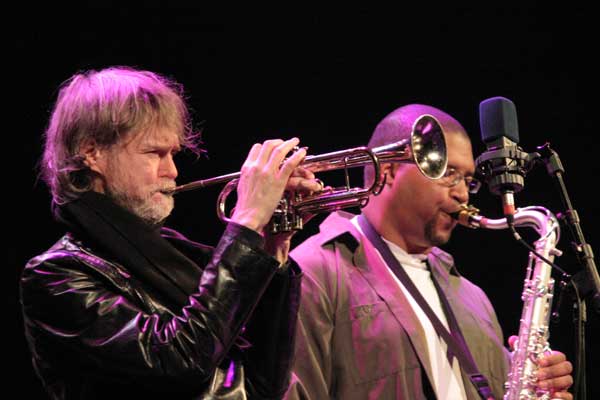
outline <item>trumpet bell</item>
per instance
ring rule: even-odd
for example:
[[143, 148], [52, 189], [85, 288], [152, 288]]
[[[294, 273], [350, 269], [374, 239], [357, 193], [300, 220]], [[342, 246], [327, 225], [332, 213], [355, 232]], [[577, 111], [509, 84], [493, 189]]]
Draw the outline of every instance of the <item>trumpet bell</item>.
[[413, 129], [411, 137], [411, 150], [414, 162], [422, 173], [427, 177], [431, 179], [439, 179], [444, 175], [447, 167], [447, 150], [442, 128], [438, 121], [431, 115], [426, 114], [418, 118], [413, 125]]

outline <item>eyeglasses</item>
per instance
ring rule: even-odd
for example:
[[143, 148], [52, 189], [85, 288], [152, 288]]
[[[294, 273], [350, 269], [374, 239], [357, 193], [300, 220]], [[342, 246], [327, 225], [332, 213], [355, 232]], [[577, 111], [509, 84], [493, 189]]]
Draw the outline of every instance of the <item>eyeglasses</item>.
[[449, 167], [446, 171], [444, 175], [438, 180], [439, 183], [447, 187], [453, 187], [457, 185], [462, 181], [464, 181], [470, 193], [477, 193], [481, 186], [481, 182], [471, 176], [466, 177], [455, 168]]

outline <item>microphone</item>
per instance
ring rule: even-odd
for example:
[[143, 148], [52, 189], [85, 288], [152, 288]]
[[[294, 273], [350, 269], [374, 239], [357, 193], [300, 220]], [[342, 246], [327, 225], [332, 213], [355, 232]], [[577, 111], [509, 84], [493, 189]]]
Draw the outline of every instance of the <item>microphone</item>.
[[524, 186], [524, 177], [530, 166], [531, 161], [539, 157], [537, 153], [531, 155], [525, 152], [518, 146], [519, 140], [518, 124], [515, 104], [510, 100], [503, 97], [492, 97], [481, 102], [479, 108], [481, 136], [488, 149], [476, 159], [477, 171], [478, 176], [486, 182], [491, 193], [502, 196], [503, 212], [510, 226], [514, 223], [515, 206], [514, 201], [514, 194], [522, 190]]

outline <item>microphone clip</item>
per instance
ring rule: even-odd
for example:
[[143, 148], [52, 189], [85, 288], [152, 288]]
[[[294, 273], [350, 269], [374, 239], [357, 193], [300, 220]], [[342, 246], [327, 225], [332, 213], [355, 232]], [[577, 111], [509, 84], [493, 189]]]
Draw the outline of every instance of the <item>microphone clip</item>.
[[515, 193], [523, 189], [524, 185], [524, 177], [533, 167], [536, 161], [541, 157], [539, 153], [528, 153], [522, 150], [516, 143], [505, 137], [502, 137], [487, 144], [489, 149], [476, 158], [476, 178], [485, 182], [492, 193], [500, 196], [508, 191]]

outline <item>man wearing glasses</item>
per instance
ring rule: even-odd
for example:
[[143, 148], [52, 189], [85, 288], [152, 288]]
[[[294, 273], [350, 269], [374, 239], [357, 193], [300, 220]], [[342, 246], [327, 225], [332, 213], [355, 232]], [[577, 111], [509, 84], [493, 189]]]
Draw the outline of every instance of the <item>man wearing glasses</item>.
[[[492, 305], [482, 290], [461, 276], [456, 269], [452, 256], [437, 247], [446, 243], [457, 223], [450, 215], [469, 200], [469, 191], [478, 188], [473, 176], [475, 168], [470, 140], [464, 128], [451, 116], [433, 107], [413, 104], [399, 108], [383, 119], [376, 128], [368, 147], [382, 146], [409, 137], [415, 120], [424, 113], [434, 116], [443, 128], [447, 145], [448, 167], [445, 176], [437, 180], [427, 179], [414, 164], [382, 164], [381, 173], [386, 175], [381, 195], [372, 197], [360, 216], [342, 212], [333, 213], [320, 225], [320, 232], [297, 247], [291, 254], [304, 271], [294, 373], [287, 395], [288, 399], [423, 399], [427, 398], [456, 399], [502, 398], [509, 365], [509, 355]], [[561, 353], [553, 352], [540, 362], [538, 387], [550, 390], [554, 398], [573, 398], [567, 391], [572, 382], [571, 365]], [[365, 185], [373, 181], [373, 170], [365, 168]], [[450, 337], [440, 333], [444, 328]]]

